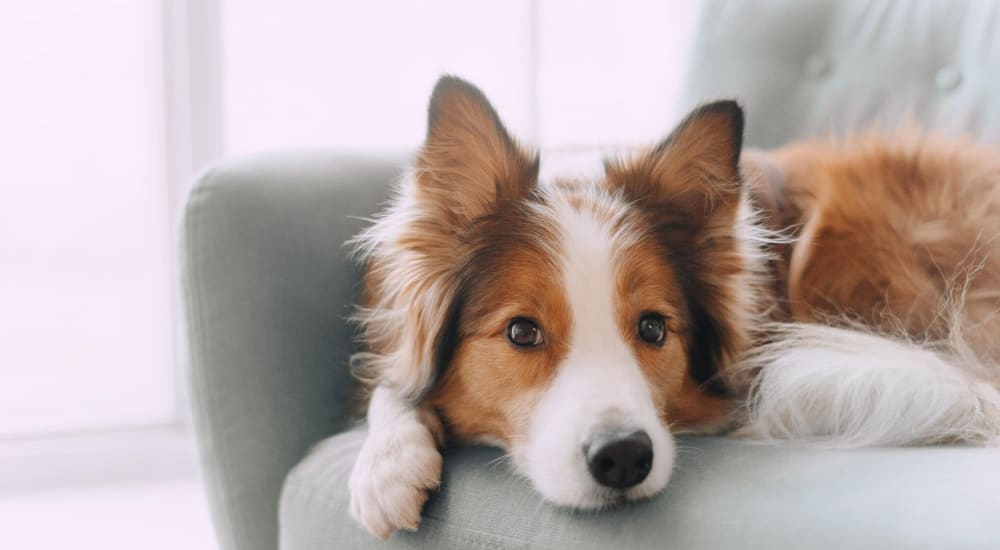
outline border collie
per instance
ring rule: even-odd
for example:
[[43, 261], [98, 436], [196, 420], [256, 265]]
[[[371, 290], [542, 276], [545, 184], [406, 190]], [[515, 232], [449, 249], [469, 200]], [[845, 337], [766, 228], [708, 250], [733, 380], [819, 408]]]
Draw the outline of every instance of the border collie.
[[539, 156], [512, 138], [480, 90], [455, 77], [442, 77], [431, 96], [426, 140], [386, 210], [354, 241], [366, 268], [363, 303], [357, 317], [366, 351], [355, 356], [355, 367], [369, 386], [368, 433], [350, 477], [351, 513], [369, 532], [384, 538], [397, 529], [416, 529], [427, 493], [439, 486], [445, 441], [479, 442], [501, 447], [546, 501], [573, 508], [597, 508], [649, 497], [667, 486], [675, 456], [674, 433], [730, 431], [738, 436], [762, 439], [796, 439], [832, 445], [898, 445], [958, 441], [989, 444], [1000, 436], [1000, 375], [995, 367], [1000, 333], [1000, 155], [970, 143], [906, 133], [861, 135], [843, 142], [802, 142], [771, 152], [741, 151], [744, 118], [736, 101], [721, 101], [697, 107], [664, 141], [627, 158], [608, 158], [599, 178], [539, 180]]

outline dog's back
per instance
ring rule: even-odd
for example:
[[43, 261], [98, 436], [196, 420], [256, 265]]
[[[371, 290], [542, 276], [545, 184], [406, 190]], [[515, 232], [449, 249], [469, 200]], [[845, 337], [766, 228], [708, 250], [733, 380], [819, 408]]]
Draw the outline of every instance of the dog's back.
[[795, 321], [826, 321], [832, 316], [848, 316], [885, 331], [905, 330], [910, 336], [921, 340], [946, 338], [960, 315], [967, 340], [982, 354], [994, 357], [997, 351], [990, 335], [1000, 334], [1000, 318], [996, 316], [1000, 300], [1000, 178], [1000, 155], [972, 143], [908, 135], [890, 138], [874, 134], [839, 145], [831, 142], [796, 144], [774, 152], [772, 161], [780, 164], [783, 180], [764, 180], [770, 185], [781, 184], [785, 206], [779, 221], [799, 234], [788, 258], [787, 309]]
[[[914, 400], [962, 402], [975, 410], [997, 395], [984, 385], [982, 394], [962, 392], [962, 387], [1000, 381], [994, 364], [1000, 356], [996, 335], [1000, 335], [1000, 183], [1000, 155], [968, 141], [921, 136], [911, 132], [890, 136], [874, 133], [843, 142], [802, 142], [768, 153], [750, 153], [744, 163], [768, 224], [794, 234], [795, 242], [776, 246], [775, 272], [781, 275], [776, 290], [784, 320], [818, 325], [795, 325], [762, 352], [770, 363], [795, 350], [795, 377], [772, 376], [770, 381], [784, 384], [768, 396], [758, 390], [763, 411], [794, 394], [794, 406], [811, 417], [856, 424], [854, 428], [831, 424], [818, 432], [859, 434], [861, 416], [889, 427], [893, 421], [872, 414], [873, 395], [884, 401], [899, 396], [889, 415], [906, 416], [900, 407]], [[819, 411], [807, 407], [802, 400], [820, 397], [828, 404]], [[928, 438], [910, 437], [909, 441], [953, 438], [927, 431]], [[823, 435], [811, 429], [805, 434], [795, 427], [788, 436]], [[823, 371], [810, 376], [808, 363], [825, 365]], [[850, 349], [853, 358], [847, 361], [831, 358]], [[851, 331], [825, 332], [830, 325], [851, 327]], [[868, 341], [872, 333], [893, 338]], [[915, 405], [933, 412], [934, 402]], [[877, 341], [899, 347], [876, 349]], [[900, 391], [912, 382], [913, 392]], [[903, 429], [894, 433], [906, 441]], [[772, 422], [791, 410], [772, 416]]]

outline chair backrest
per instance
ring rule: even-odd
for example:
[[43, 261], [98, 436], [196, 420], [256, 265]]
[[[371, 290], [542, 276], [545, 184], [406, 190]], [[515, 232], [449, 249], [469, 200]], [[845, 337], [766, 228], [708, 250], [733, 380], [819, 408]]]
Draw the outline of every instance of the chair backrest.
[[845, 132], [878, 122], [890, 126], [906, 121], [950, 133], [965, 133], [1000, 144], [1000, 2], [989, 0], [709, 0], [704, 6], [684, 95], [684, 108], [718, 97], [738, 97], [747, 109], [747, 144], [756, 147], [772, 147], [802, 137]]

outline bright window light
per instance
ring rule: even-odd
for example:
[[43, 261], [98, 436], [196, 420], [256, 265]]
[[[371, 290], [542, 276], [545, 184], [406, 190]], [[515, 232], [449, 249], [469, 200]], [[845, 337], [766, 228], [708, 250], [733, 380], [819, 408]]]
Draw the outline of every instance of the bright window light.
[[288, 148], [397, 149], [417, 146], [423, 137], [427, 97], [437, 77], [445, 71], [462, 75], [480, 85], [503, 113], [512, 130], [533, 137], [533, 49], [531, 1], [473, 2], [462, 0], [331, 2], [312, 0], [269, 1], [265, 0], [222, 0], [225, 136], [228, 152], [235, 154]]
[[171, 347], [169, 239], [166, 188], [162, 164], [156, 3], [131, 0], [90, 0], [86, 2], [37, 0], [0, 4], [0, 66], [4, 70], [0, 104], [0, 162], [5, 174], [0, 180], [0, 374], [0, 438], [169, 422], [175, 411]]
[[[5, 73], [0, 99], [0, 197], [0, 439], [173, 422], [176, 417], [177, 387], [172, 352], [172, 290], [176, 278], [170, 229], [178, 216], [169, 178], [181, 180], [218, 157], [284, 149], [394, 150], [415, 148], [423, 138], [427, 94], [440, 73], [455, 73], [473, 81], [487, 93], [515, 135], [544, 149], [546, 162], [579, 151], [645, 143], [658, 138], [672, 125], [698, 3], [682, 1], [626, 0], [620, 3], [524, 0], [486, 3], [457, 0], [341, 2], [314, 0], [217, 0], [177, 4], [146, 0], [33, 1], [0, 3], [0, 65]], [[218, 10], [219, 19], [197, 19], [178, 44], [161, 45], [173, 22], [165, 7], [186, 5], [194, 18], [204, 6]], [[221, 134], [209, 151], [200, 140], [210, 133], [199, 122]], [[218, 59], [199, 48], [218, 45]], [[165, 78], [164, 68], [191, 74]]]

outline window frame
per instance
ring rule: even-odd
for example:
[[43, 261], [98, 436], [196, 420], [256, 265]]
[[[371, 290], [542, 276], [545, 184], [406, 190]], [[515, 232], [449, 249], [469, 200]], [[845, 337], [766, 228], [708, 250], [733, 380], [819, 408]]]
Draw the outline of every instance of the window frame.
[[198, 466], [188, 405], [185, 370], [187, 345], [180, 321], [183, 314], [178, 261], [180, 216], [186, 194], [199, 171], [222, 158], [223, 149], [220, 0], [146, 0], [146, 27], [154, 34], [148, 43], [154, 48], [148, 59], [154, 79], [151, 103], [155, 106], [149, 117], [155, 118], [153, 142], [159, 153], [153, 163], [161, 175], [167, 211], [166, 265], [169, 270], [167, 325], [171, 328], [168, 364], [172, 367], [173, 414], [161, 422], [123, 422], [102, 428], [44, 432], [0, 438], [0, 493], [133, 480], [197, 477]]

